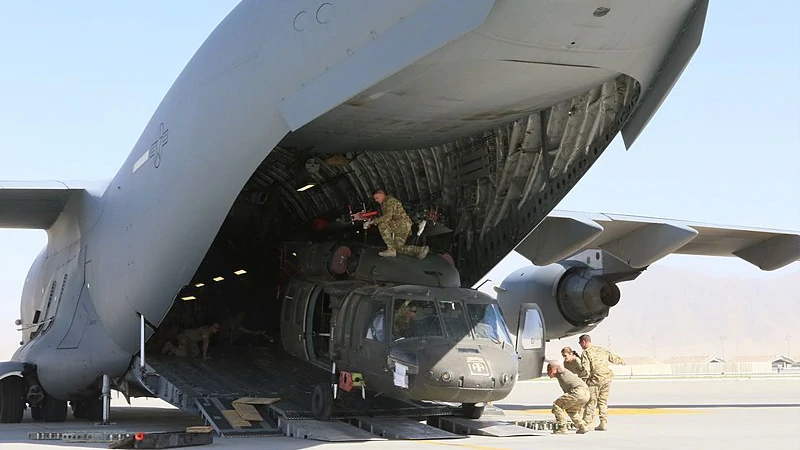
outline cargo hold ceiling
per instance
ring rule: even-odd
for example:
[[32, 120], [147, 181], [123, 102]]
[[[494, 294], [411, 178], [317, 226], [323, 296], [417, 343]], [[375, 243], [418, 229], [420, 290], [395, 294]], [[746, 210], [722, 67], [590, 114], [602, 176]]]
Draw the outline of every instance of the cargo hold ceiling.
[[356, 149], [339, 153], [320, 153], [314, 149], [291, 147], [291, 135], [275, 148], [253, 174], [228, 215], [256, 222], [266, 237], [287, 236], [306, 227], [313, 219], [346, 214], [348, 206], [370, 199], [373, 189], [383, 188], [401, 200], [408, 211], [437, 207], [452, 234], [443, 250], [452, 254], [461, 273], [462, 285], [470, 286], [504, 257], [545, 217], [572, 188], [610, 143], [630, 116], [640, 93], [639, 83], [624, 74], [545, 109], [510, 118], [503, 124], [473, 135], [431, 147], [386, 151], [360, 151]]

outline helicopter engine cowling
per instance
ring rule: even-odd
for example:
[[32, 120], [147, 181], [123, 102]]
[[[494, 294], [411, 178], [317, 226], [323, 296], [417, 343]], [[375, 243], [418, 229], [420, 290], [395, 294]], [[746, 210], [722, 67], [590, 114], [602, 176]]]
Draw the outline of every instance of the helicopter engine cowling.
[[607, 280], [600, 271], [593, 269], [578, 261], [569, 260], [541, 267], [532, 265], [518, 270], [507, 276], [498, 289], [497, 299], [510, 330], [515, 333], [519, 324], [519, 313], [521, 305], [527, 303], [536, 303], [540, 309], [545, 323], [545, 340], [557, 339], [590, 331], [608, 316], [609, 310], [620, 301], [620, 292], [616, 284]]

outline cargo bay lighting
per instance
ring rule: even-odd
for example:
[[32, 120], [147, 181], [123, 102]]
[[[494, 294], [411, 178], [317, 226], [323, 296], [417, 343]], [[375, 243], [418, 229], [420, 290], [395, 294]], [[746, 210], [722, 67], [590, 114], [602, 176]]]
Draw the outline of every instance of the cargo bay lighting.
[[315, 186], [317, 184], [313, 183], [310, 183], [296, 190], [299, 192], [303, 192]]

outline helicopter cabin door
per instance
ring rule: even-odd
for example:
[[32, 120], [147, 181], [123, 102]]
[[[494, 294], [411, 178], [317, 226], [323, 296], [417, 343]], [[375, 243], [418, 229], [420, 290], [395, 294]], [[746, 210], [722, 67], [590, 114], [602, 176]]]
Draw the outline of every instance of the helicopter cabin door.
[[311, 361], [306, 344], [306, 327], [308, 308], [311, 297], [318, 293], [319, 287], [306, 281], [294, 279], [287, 284], [285, 294], [282, 303], [281, 340], [285, 351], [303, 360]]
[[523, 303], [520, 307], [519, 325], [517, 330], [516, 350], [520, 357], [519, 364], [519, 380], [537, 378], [541, 376], [544, 363], [545, 353], [544, 330], [544, 323], [540, 309], [535, 303]]
[[388, 297], [378, 296], [361, 296], [352, 317], [352, 337], [357, 357], [351, 361], [355, 371], [361, 371], [367, 380], [384, 376], [387, 362], [389, 331], [387, 324], [386, 306]]
[[325, 367], [329, 367], [331, 362], [330, 358], [331, 338], [331, 325], [332, 319], [331, 298], [329, 294], [325, 292], [323, 286], [315, 286], [310, 295], [306, 312], [305, 331], [305, 335], [306, 351], [309, 356], [309, 360]]

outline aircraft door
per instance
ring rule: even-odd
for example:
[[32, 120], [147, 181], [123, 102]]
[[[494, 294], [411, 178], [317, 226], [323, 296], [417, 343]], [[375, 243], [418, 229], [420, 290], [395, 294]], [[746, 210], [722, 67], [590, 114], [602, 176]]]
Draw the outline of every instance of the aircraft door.
[[516, 350], [520, 357], [519, 364], [519, 379], [522, 380], [526, 379], [537, 378], [541, 376], [545, 358], [544, 323], [540, 309], [535, 303], [522, 303], [520, 307], [519, 323], [517, 333], [516, 346]]

